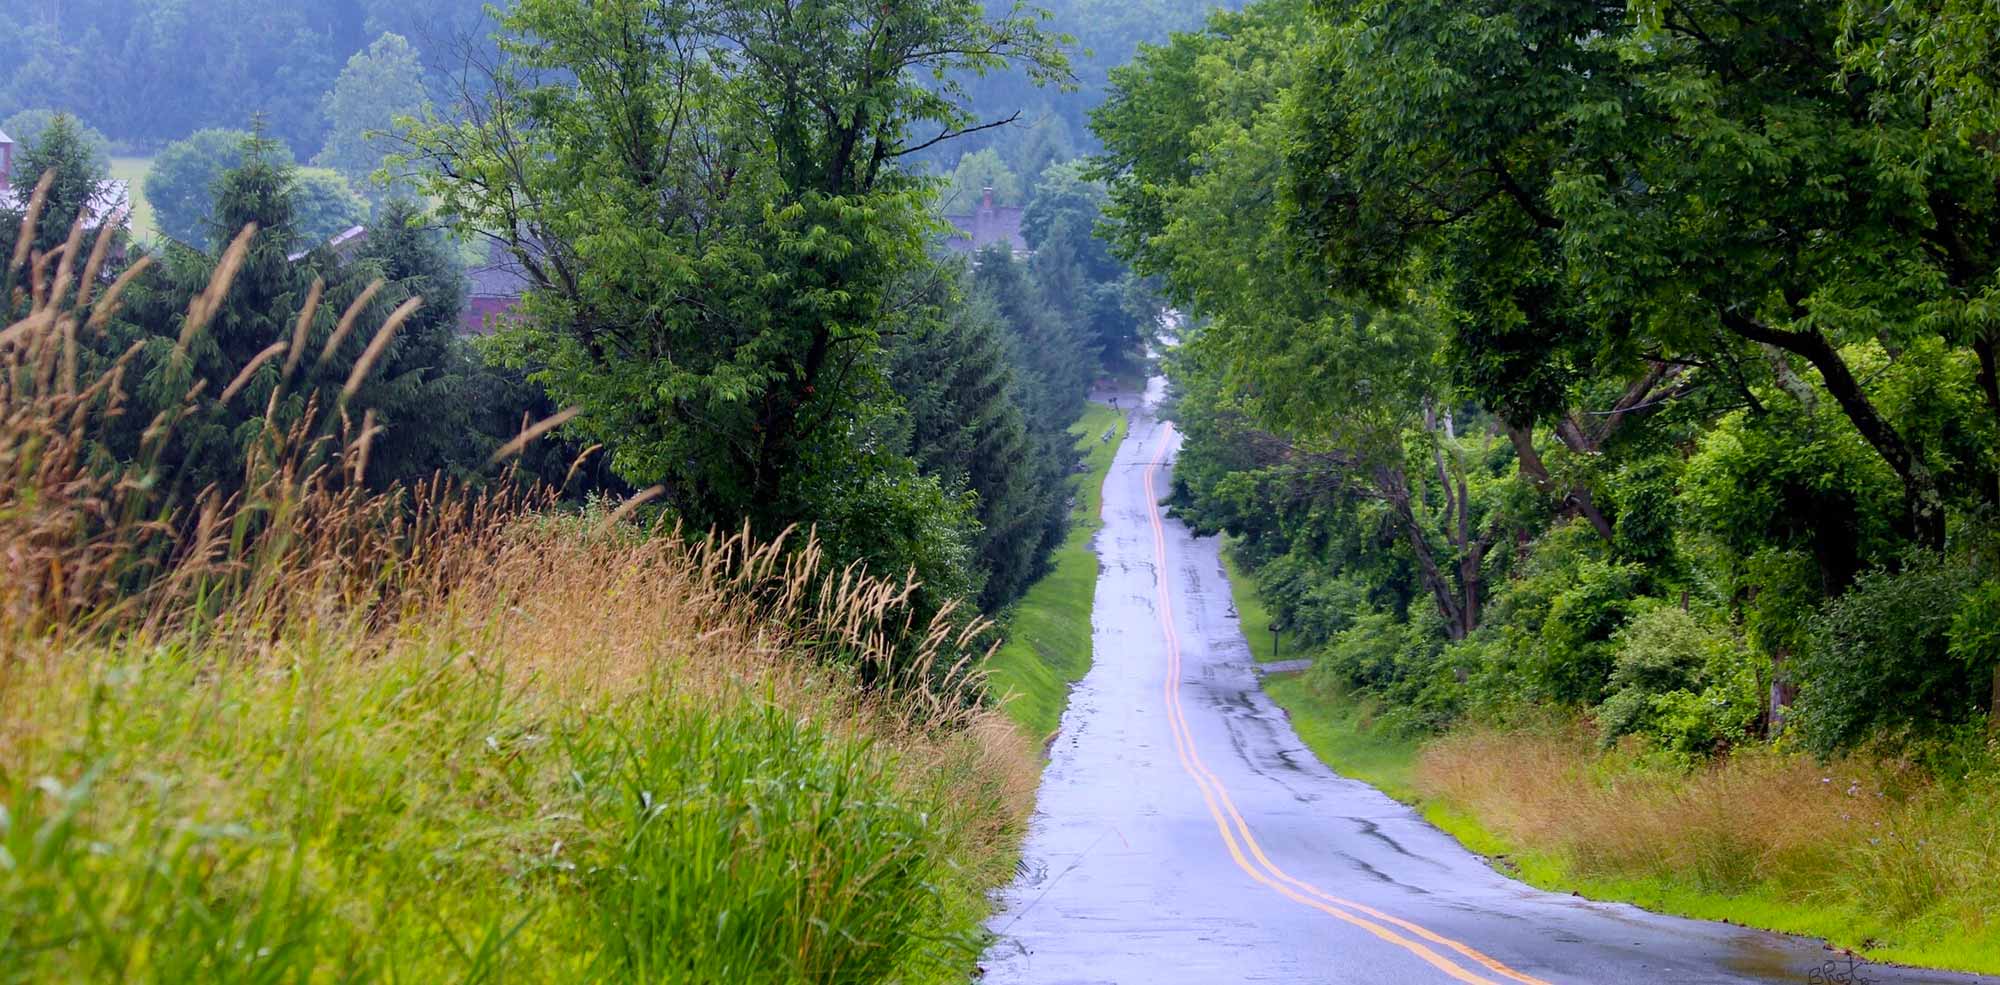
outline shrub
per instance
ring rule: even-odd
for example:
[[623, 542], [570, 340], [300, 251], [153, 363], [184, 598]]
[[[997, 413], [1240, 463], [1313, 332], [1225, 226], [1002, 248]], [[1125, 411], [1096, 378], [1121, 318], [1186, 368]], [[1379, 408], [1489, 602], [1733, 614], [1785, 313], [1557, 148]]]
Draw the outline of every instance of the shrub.
[[1657, 605], [1640, 613], [1619, 633], [1614, 665], [1609, 682], [1612, 693], [1598, 709], [1599, 738], [1606, 746], [1628, 734], [1648, 734], [1664, 749], [1685, 756], [1709, 754], [1746, 738], [1762, 707], [1756, 657], [1726, 627], [1671, 605]]
[[1354, 617], [1352, 626], [1335, 635], [1316, 657], [1311, 673], [1314, 687], [1328, 693], [1361, 692], [1384, 699], [1390, 708], [1383, 716], [1386, 728], [1403, 732], [1433, 732], [1445, 728], [1462, 713], [1467, 696], [1453, 652], [1446, 649], [1441, 617], [1430, 606], [1421, 606], [1406, 619], [1385, 611], [1364, 609]]
[[1990, 679], [1950, 653], [1953, 619], [1978, 586], [1978, 573], [1966, 563], [1920, 552], [1898, 570], [1878, 569], [1862, 574], [1850, 591], [1828, 603], [1813, 624], [1810, 642], [1797, 664], [1800, 692], [1795, 719], [1806, 747], [1823, 755], [1854, 747], [1878, 734], [1891, 743], [1920, 738], [1925, 731], [1973, 719]]
[[1584, 523], [1577, 521], [1556, 527], [1538, 541], [1519, 575], [1498, 586], [1485, 617], [1488, 626], [1498, 627], [1496, 642], [1486, 647], [1486, 683], [1525, 699], [1578, 707], [1601, 701], [1613, 666], [1613, 639], [1630, 615], [1646, 581], [1642, 566], [1611, 560], [1601, 539]]

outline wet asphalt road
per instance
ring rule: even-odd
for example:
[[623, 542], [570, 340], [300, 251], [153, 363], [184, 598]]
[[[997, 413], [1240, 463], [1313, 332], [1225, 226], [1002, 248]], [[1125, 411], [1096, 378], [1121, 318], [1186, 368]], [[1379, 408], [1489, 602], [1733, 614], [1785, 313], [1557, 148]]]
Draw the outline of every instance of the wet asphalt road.
[[[1320, 765], [1256, 683], [1213, 538], [1196, 539], [1152, 503], [1167, 494], [1178, 434], [1141, 409], [1105, 483], [1092, 669], [1074, 691], [1046, 771], [1021, 870], [989, 925], [998, 938], [983, 960], [984, 982], [1032, 985], [1266, 982], [1418, 985], [1422, 983], [1806, 983], [1832, 956], [1819, 943], [1543, 892], [1506, 878], [1391, 798]], [[1859, 972], [1872, 983], [1964, 983], [1978, 978], [1871, 965]], [[1160, 397], [1156, 379], [1146, 407]]]

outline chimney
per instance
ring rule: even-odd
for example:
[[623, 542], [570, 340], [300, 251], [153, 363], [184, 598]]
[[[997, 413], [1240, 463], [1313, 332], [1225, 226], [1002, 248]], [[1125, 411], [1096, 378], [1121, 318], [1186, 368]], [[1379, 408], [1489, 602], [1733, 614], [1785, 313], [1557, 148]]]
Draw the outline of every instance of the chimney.
[[983, 194], [981, 207], [981, 211], [991, 213], [994, 208], [993, 194], [994, 190], [992, 186], [988, 185], [983, 188]]

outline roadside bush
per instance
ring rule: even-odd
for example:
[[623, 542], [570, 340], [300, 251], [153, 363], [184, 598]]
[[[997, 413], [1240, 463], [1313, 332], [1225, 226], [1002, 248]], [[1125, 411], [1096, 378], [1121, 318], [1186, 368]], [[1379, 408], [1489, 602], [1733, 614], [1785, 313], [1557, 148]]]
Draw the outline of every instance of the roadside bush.
[[1497, 586], [1485, 618], [1488, 625], [1499, 627], [1495, 642], [1483, 648], [1486, 684], [1512, 693], [1519, 700], [1582, 707], [1602, 700], [1614, 662], [1613, 638], [1630, 615], [1646, 581], [1642, 566], [1612, 560], [1603, 542], [1584, 522], [1576, 521], [1554, 528], [1537, 543], [1518, 576]]
[[1256, 571], [1258, 590], [1286, 632], [1303, 646], [1312, 647], [1326, 644], [1355, 626], [1373, 610], [1369, 603], [1366, 586], [1357, 578], [1328, 574], [1324, 568], [1294, 554], [1286, 554], [1272, 559]]
[[1529, 669], [1549, 699], [1565, 704], [1590, 704], [1602, 698], [1614, 661], [1613, 637], [1629, 616], [1646, 574], [1640, 566], [1590, 559], [1577, 566], [1573, 580], [1552, 598]]
[[1441, 620], [1433, 609], [1423, 606], [1404, 619], [1390, 612], [1366, 609], [1354, 617], [1353, 625], [1336, 635], [1317, 655], [1311, 672], [1313, 687], [1329, 693], [1361, 692], [1384, 699], [1387, 708], [1382, 717], [1385, 727], [1398, 732], [1434, 732], [1445, 728], [1463, 712], [1466, 694], [1457, 666], [1446, 646]]
[[1924, 732], [1977, 718], [1979, 703], [1987, 698], [1990, 678], [1951, 654], [1953, 619], [1979, 586], [1977, 572], [1965, 563], [1931, 554], [1915, 554], [1900, 570], [1876, 569], [1863, 574], [1849, 591], [1828, 603], [1813, 624], [1810, 642], [1797, 663], [1800, 689], [1795, 718], [1804, 747], [1823, 755], [1855, 747], [1877, 735], [1892, 745], [1923, 737]]
[[1612, 693], [1597, 710], [1600, 740], [1607, 747], [1624, 735], [1643, 734], [1651, 737], [1664, 749], [1683, 756], [1702, 756], [1745, 740], [1761, 709], [1756, 657], [1726, 627], [1671, 605], [1659, 604], [1640, 613], [1619, 633], [1615, 661], [1609, 682]]

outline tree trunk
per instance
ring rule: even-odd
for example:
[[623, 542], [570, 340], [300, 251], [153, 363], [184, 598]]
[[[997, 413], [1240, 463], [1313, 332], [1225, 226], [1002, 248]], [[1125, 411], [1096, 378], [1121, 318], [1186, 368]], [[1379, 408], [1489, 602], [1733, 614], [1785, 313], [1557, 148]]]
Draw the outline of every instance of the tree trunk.
[[1771, 657], [1771, 682], [1767, 691], [1765, 713], [1765, 733], [1768, 738], [1776, 738], [1782, 730], [1785, 718], [1785, 708], [1796, 698], [1796, 687], [1787, 679], [1786, 670], [1788, 655], [1781, 647]]
[[1399, 470], [1388, 467], [1376, 467], [1375, 482], [1378, 490], [1394, 510], [1417, 563], [1419, 579], [1430, 592], [1446, 625], [1448, 639], [1454, 641], [1462, 640], [1466, 634], [1464, 612], [1414, 512], [1407, 480]]
[[[1508, 423], [1506, 428], [1510, 441], [1516, 449], [1518, 469], [1536, 488], [1546, 492], [1552, 491], [1553, 482], [1545, 464], [1534, 447], [1532, 428]], [[1608, 519], [1596, 506], [1587, 488], [1578, 483], [1571, 486], [1563, 501], [1564, 514], [1583, 516], [1606, 543], [1611, 543], [1615, 538], [1615, 531]]]
[[[2000, 366], [1996, 366], [1996, 344], [1992, 337], [1982, 335], [1974, 339], [1972, 346], [1977, 356], [1979, 364], [1978, 381], [1995, 424], [2000, 426]], [[2000, 472], [1990, 477], [1982, 494], [1988, 498], [1989, 504], [2000, 505]], [[2000, 692], [1996, 692], [1996, 697], [2000, 697]]]
[[1996, 731], [2000, 731], [2000, 663], [1996, 663], [1992, 676], [1990, 700], [1989, 705], [1989, 726]]
[[1905, 439], [1881, 416], [1829, 339], [1818, 331], [1798, 332], [1771, 328], [1741, 314], [1723, 310], [1720, 317], [1727, 328], [1746, 339], [1771, 345], [1805, 358], [1820, 373], [1824, 385], [1865, 440], [1896, 473], [1903, 484], [1906, 534], [1921, 546], [1934, 550], [1943, 548], [1945, 537], [1945, 512], [1935, 476]]
[[1460, 579], [1464, 598], [1460, 609], [1461, 627], [1456, 639], [1462, 639], [1468, 636], [1477, 628], [1483, 603], [1483, 578], [1481, 571], [1484, 551], [1467, 545], [1465, 554], [1459, 563]]

